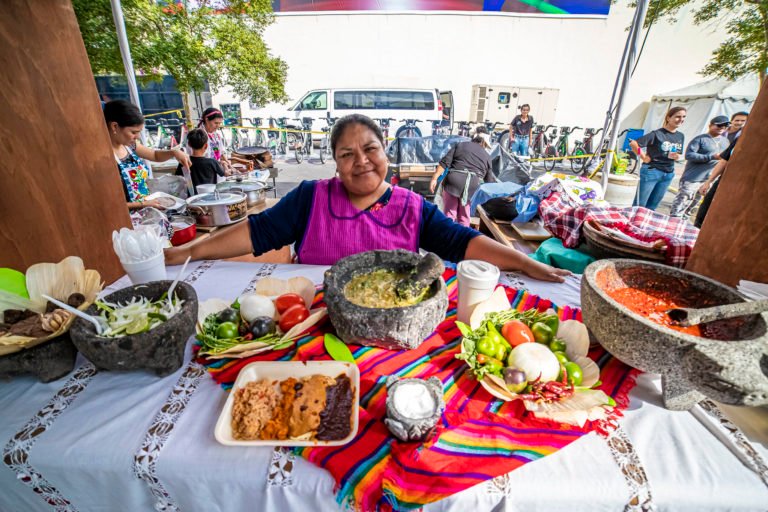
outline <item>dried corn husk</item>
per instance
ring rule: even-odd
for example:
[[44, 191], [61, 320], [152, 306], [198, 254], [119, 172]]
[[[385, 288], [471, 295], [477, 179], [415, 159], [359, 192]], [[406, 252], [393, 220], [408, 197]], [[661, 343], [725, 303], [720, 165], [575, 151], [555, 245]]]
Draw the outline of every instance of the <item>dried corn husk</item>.
[[477, 304], [474, 308], [470, 316], [470, 328], [474, 330], [481, 326], [485, 319], [487, 313], [500, 312], [511, 309], [511, 305], [503, 288], [501, 287], [497, 287], [489, 298]]
[[271, 277], [267, 277], [258, 281], [254, 290], [255, 293], [273, 298], [288, 293], [295, 293], [301, 296], [304, 300], [307, 308], [310, 308], [314, 299], [315, 291], [315, 287], [312, 281], [304, 277], [295, 277], [285, 280]]
[[[86, 270], [81, 258], [75, 256], [66, 258], [57, 264], [49, 263], [43, 263], [30, 266], [26, 273], [26, 285], [29, 293], [31, 306], [26, 308], [40, 313], [44, 312], [47, 301], [41, 297], [45, 294], [65, 302], [72, 293], [81, 293], [85, 298], [85, 302], [77, 309], [84, 310], [90, 306], [103, 287], [100, 275], [96, 270]], [[0, 356], [8, 354], [32, 347], [59, 336], [68, 330], [74, 320], [74, 315], [70, 315], [63, 324], [59, 324], [57, 330], [49, 335], [37, 338], [7, 334], [0, 337]], [[0, 302], [0, 310], [9, 309], [4, 302]]]

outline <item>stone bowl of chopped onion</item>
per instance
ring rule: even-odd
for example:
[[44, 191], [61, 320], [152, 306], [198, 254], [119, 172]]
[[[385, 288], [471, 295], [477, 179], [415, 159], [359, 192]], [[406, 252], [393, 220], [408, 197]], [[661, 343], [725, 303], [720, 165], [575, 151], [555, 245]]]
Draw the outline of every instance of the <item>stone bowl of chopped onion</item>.
[[168, 375], [181, 367], [187, 341], [194, 333], [198, 302], [195, 289], [182, 281], [177, 284], [172, 302], [168, 300], [167, 293], [172, 281], [164, 280], [124, 288], [98, 300], [86, 312], [93, 316], [100, 316], [107, 321], [108, 328], [101, 334], [97, 334], [95, 325], [79, 317], [72, 325], [71, 338], [78, 350], [98, 368], [104, 370], [150, 370], [160, 376]]

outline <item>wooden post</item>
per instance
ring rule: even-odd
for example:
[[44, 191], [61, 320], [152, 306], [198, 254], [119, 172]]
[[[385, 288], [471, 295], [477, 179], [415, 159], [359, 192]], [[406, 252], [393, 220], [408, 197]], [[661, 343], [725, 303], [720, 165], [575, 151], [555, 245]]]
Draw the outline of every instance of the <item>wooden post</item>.
[[112, 248], [111, 231], [131, 225], [121, 182], [111, 148], [94, 80], [71, 2], [67, 0], [5, 0], [0, 3], [0, 145], [3, 155], [0, 165], [0, 267], [10, 267], [23, 271], [30, 265], [40, 262], [57, 262], [69, 255], [82, 256], [87, 268], [97, 269], [109, 283], [124, 273]]
[[765, 145], [768, 138], [768, 81], [763, 86], [750, 114], [747, 124], [730, 160], [702, 228], [686, 269], [705, 275], [735, 287], [740, 279], [768, 283], [768, 150]]

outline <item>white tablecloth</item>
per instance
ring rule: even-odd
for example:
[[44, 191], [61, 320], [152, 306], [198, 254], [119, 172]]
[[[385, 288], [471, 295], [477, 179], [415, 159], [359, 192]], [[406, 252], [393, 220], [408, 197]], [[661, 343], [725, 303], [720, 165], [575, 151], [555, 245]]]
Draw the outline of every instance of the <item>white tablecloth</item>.
[[[333, 496], [333, 481], [329, 473], [282, 449], [227, 447], [218, 444], [213, 437], [214, 425], [227, 395], [191, 357], [188, 349], [187, 363], [174, 374], [162, 379], [145, 372], [118, 373], [99, 371], [80, 356], [73, 374], [45, 385], [28, 376], [0, 383], [0, 441], [3, 447], [3, 463], [0, 469], [0, 510], [5, 511], [236, 511], [339, 510]], [[767, 411], [737, 410], [753, 443], [714, 408], [709, 412], [671, 412], [661, 408], [658, 377], [643, 374], [631, 396], [631, 405], [617, 431], [607, 438], [592, 433], [552, 455], [424, 508], [430, 511], [504, 510], [508, 511], [643, 510], [697, 511], [710, 510], [765, 511], [768, 507], [768, 449], [754, 436], [768, 436]], [[193, 264], [185, 280], [195, 287], [201, 300], [217, 297], [232, 300], [266, 274], [284, 278], [303, 275], [321, 283], [324, 268], [311, 266], [206, 262]], [[579, 276], [562, 285], [539, 283], [513, 273], [502, 276], [502, 281], [530, 290], [559, 304], [579, 304]], [[125, 277], [110, 287], [116, 289], [128, 285]]]

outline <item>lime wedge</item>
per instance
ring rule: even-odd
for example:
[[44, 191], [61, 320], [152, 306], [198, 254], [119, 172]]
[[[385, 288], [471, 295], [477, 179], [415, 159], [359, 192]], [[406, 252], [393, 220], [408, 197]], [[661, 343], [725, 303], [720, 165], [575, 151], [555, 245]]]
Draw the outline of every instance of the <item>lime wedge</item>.
[[147, 317], [138, 318], [126, 327], [126, 334], [131, 335], [141, 333], [147, 331], [149, 327], [149, 321]]

